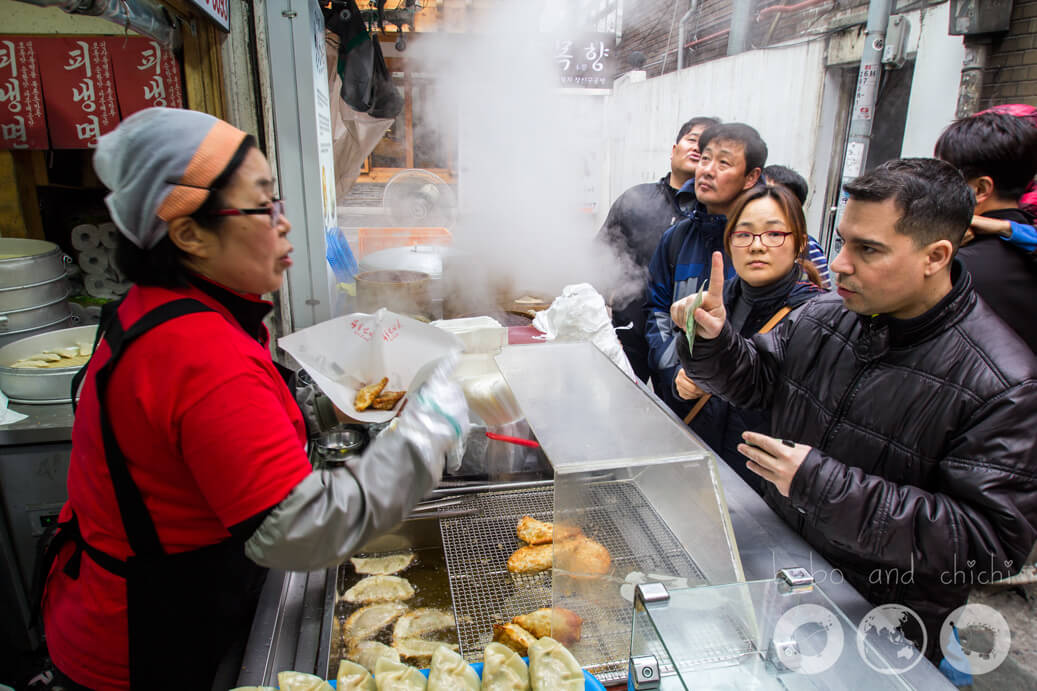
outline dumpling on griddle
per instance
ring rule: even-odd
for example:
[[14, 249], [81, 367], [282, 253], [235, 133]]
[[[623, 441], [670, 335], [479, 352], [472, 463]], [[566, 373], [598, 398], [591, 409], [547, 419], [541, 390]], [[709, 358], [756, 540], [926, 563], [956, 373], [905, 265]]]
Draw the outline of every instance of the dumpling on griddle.
[[377, 691], [425, 691], [427, 687], [427, 680], [417, 668], [400, 663], [395, 663], [383, 658], [378, 661], [374, 674]]
[[342, 631], [344, 641], [363, 640], [370, 638], [389, 625], [408, 610], [407, 606], [397, 602], [388, 602], [361, 607], [352, 613], [345, 621]]
[[346, 602], [368, 604], [366, 603], [408, 600], [414, 595], [414, 589], [410, 582], [403, 578], [389, 575], [380, 575], [366, 577], [345, 592], [343, 598]]
[[355, 641], [350, 645], [346, 656], [348, 660], [355, 662], [369, 670], [375, 669], [378, 660], [384, 657], [393, 662], [400, 662], [400, 656], [394, 648], [376, 641], [365, 640], [363, 641]]
[[491, 642], [486, 647], [484, 651], [484, 664], [482, 678], [482, 691], [530, 691], [529, 671], [526, 664], [517, 653], [501, 643]]
[[430, 633], [452, 628], [456, 625], [453, 613], [445, 610], [433, 608], [416, 608], [400, 617], [395, 624], [393, 634], [394, 639], [418, 638]]
[[432, 657], [428, 685], [428, 691], [480, 691], [481, 684], [479, 676], [475, 671], [460, 655], [446, 647], [442, 646], [436, 649]]
[[414, 561], [416, 555], [412, 552], [408, 552], [380, 557], [365, 558], [361, 557], [354, 557], [349, 560], [358, 574], [367, 575], [391, 575], [404, 570]]
[[566, 648], [550, 637], [544, 637], [529, 645], [529, 666], [532, 691], [583, 691], [585, 684], [583, 672], [578, 662]]
[[277, 674], [279, 688], [283, 691], [323, 691], [332, 688], [323, 679], [315, 675], [293, 671], [284, 671]]
[[451, 650], [458, 650], [457, 645], [439, 641], [429, 640], [418, 638], [408, 638], [406, 639], [394, 639], [393, 646], [402, 657], [413, 661], [422, 666], [427, 666], [429, 661], [438, 647], [447, 647]]
[[373, 678], [368, 670], [364, 667], [354, 662], [346, 660], [341, 660], [336, 678], [336, 691], [378, 691]]

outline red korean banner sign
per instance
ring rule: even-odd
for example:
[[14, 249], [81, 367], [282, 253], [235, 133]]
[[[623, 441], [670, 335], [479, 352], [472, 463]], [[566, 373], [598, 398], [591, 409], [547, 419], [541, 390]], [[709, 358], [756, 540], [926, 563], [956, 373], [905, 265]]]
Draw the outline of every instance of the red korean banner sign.
[[108, 47], [114, 73], [119, 107], [123, 119], [133, 113], [149, 107], [162, 107], [183, 108], [183, 99], [179, 65], [174, 55], [156, 42], [145, 37], [108, 38]]
[[30, 37], [0, 36], [0, 149], [44, 149], [48, 147], [47, 125], [44, 113], [43, 93], [34, 45]]
[[33, 37], [43, 83], [51, 145], [56, 149], [81, 149], [96, 147], [98, 137], [112, 130], [120, 120], [115, 83], [110, 62], [107, 37]]

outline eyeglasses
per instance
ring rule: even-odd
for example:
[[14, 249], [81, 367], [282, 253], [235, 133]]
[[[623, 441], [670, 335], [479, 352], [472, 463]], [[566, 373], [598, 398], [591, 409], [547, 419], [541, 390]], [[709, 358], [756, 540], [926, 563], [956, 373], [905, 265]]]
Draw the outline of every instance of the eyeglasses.
[[[211, 216], [269, 215], [271, 226], [276, 226], [284, 215], [285, 211], [284, 201], [280, 199], [273, 199], [270, 207], [246, 208], [230, 208], [213, 210], [205, 214]], [[166, 179], [166, 184], [204, 190], [213, 191], [213, 187], [189, 184], [174, 178]]]
[[794, 233], [787, 231], [768, 231], [761, 233], [753, 233], [745, 231], [732, 232], [729, 239], [731, 246], [742, 248], [751, 246], [755, 238], [759, 237], [764, 247], [779, 247], [783, 245], [787, 236]]
[[213, 210], [207, 215], [218, 216], [262, 215], [269, 215], [270, 221], [272, 227], [277, 225], [284, 214], [285, 210], [284, 200], [276, 199], [271, 202], [270, 207], [250, 208], [230, 208]]

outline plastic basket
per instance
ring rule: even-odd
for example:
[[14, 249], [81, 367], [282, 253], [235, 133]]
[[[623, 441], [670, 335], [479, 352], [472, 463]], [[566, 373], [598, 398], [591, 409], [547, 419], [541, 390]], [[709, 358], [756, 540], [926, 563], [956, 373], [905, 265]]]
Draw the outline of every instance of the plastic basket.
[[446, 227], [417, 227], [411, 228], [390, 227], [386, 228], [358, 228], [358, 259], [374, 252], [386, 249], [419, 245], [439, 245], [446, 246], [452, 244], [452, 235]]

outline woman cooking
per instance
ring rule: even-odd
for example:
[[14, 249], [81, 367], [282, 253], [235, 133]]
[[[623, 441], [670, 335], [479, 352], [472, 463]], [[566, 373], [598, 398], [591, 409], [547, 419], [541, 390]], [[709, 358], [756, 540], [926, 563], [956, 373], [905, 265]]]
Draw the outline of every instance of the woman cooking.
[[112, 318], [102, 324], [103, 336], [86, 371], [74, 424], [67, 504], [63, 507], [42, 603], [48, 650], [65, 689], [210, 689], [217, 664], [236, 633], [249, 623], [268, 567], [302, 571], [324, 568], [342, 561], [368, 538], [395, 525], [441, 477], [445, 454], [460, 442], [468, 412], [445, 362], [413, 396], [394, 434], [383, 434], [343, 469], [315, 473], [306, 458], [304, 418], [272, 361], [262, 320], [272, 307], [259, 296], [278, 289], [292, 258], [283, 203], [274, 197], [271, 168], [251, 136], [212, 116], [185, 110], [154, 108], [136, 113], [99, 141], [93, 162], [98, 175], [110, 191], [105, 201], [120, 232], [116, 258], [120, 269], [134, 284]]
[[[724, 283], [724, 303], [733, 327], [744, 337], [767, 332], [795, 309], [823, 292], [820, 275], [805, 255], [808, 245], [805, 218], [799, 201], [788, 189], [780, 185], [759, 185], [750, 189], [735, 201], [725, 229], [724, 246], [737, 275]], [[736, 450], [744, 430], [765, 432], [769, 431], [769, 412], [736, 408], [700, 389], [681, 369], [675, 381], [678, 394], [686, 400], [698, 399], [699, 404], [689, 413], [690, 427], [712, 448], [758, 493], [762, 493], [763, 479], [747, 468], [744, 456]], [[687, 339], [683, 335], [677, 339], [678, 353], [683, 361], [690, 359]], [[686, 322], [679, 302], [671, 308], [671, 317], [682, 329]], [[805, 272], [809, 280], [801, 280]]]

